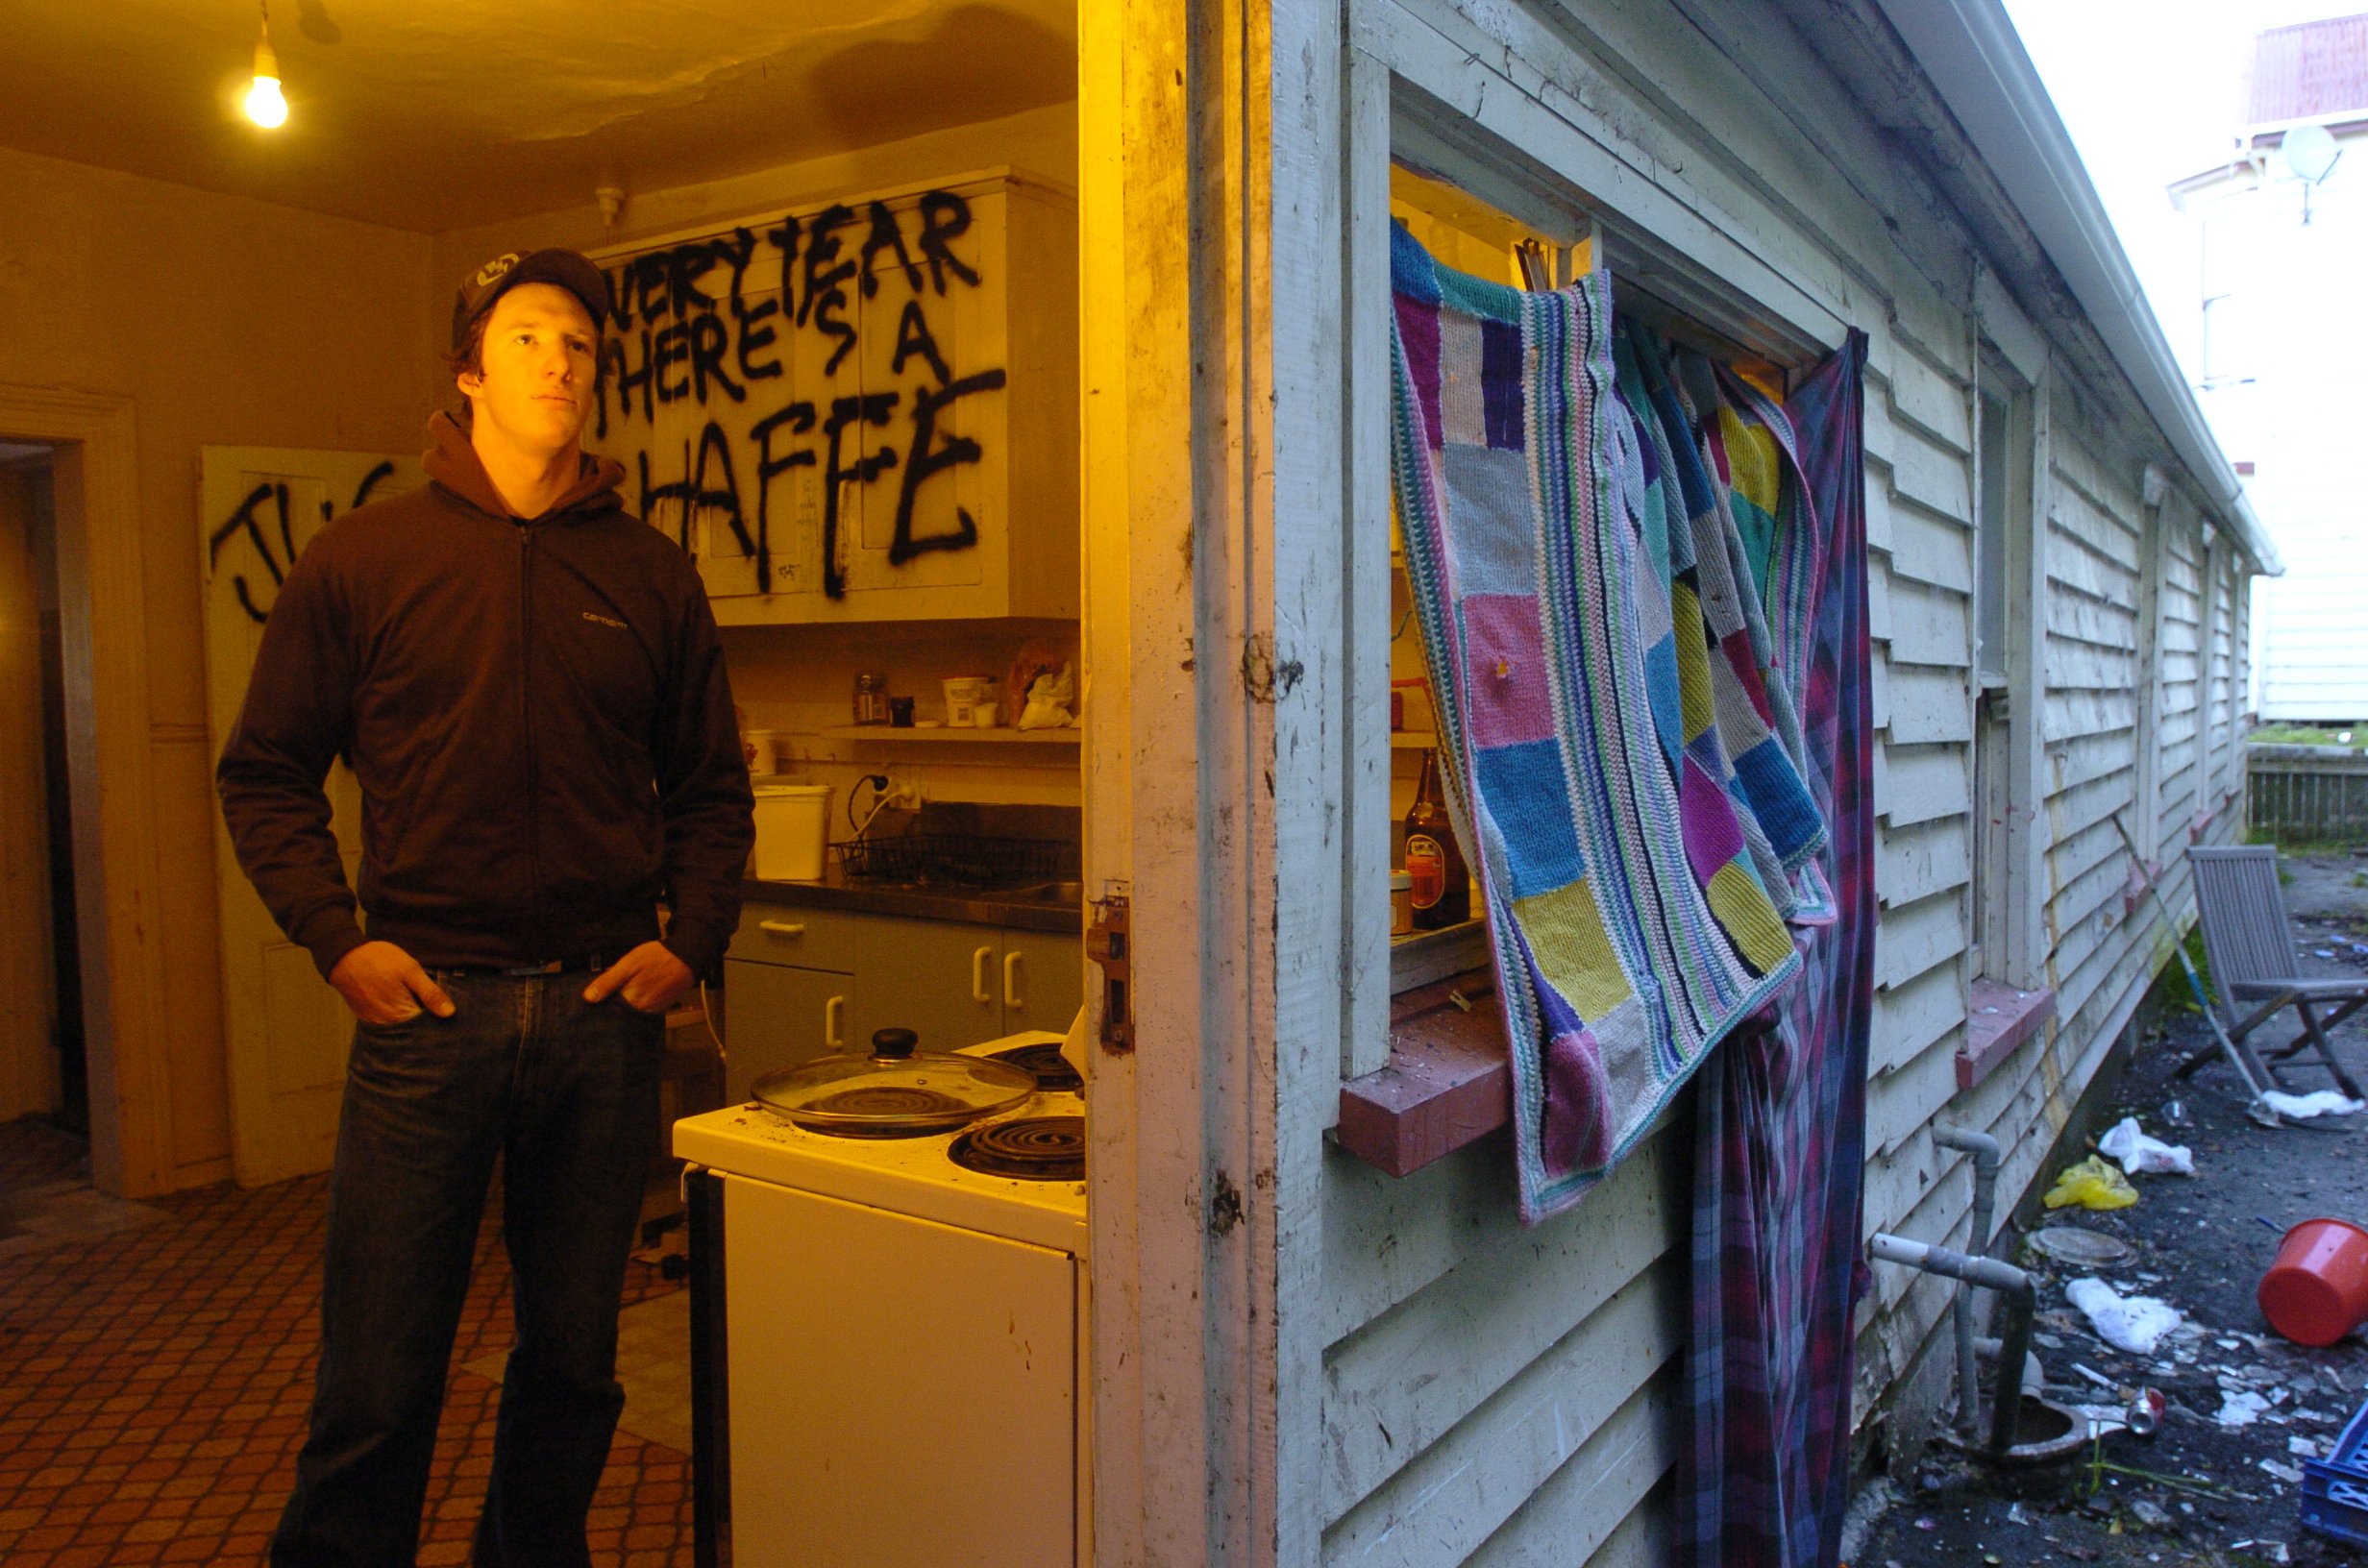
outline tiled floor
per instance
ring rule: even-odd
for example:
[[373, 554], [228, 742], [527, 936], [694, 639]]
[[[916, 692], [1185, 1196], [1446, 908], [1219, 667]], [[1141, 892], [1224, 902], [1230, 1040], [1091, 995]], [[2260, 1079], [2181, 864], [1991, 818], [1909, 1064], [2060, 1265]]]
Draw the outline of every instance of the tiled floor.
[[[251, 1191], [226, 1186], [154, 1201], [155, 1222], [61, 1233], [0, 1254], [0, 1560], [12, 1568], [85, 1568], [93, 1564], [258, 1563], [293, 1477], [317, 1346], [317, 1280], [327, 1181], [310, 1176]], [[504, 1351], [511, 1340], [506, 1266], [495, 1229], [486, 1230], [459, 1332], [418, 1558], [422, 1565], [464, 1563], [490, 1463], [498, 1384], [460, 1364]], [[591, 1516], [594, 1561], [639, 1568], [690, 1562], [689, 1461], [680, 1451], [620, 1433]], [[0, 1125], [0, 1188], [22, 1192], [70, 1173], [80, 1146], [36, 1122]], [[629, 1265], [625, 1302], [635, 1304], [678, 1288], [640, 1262]]]

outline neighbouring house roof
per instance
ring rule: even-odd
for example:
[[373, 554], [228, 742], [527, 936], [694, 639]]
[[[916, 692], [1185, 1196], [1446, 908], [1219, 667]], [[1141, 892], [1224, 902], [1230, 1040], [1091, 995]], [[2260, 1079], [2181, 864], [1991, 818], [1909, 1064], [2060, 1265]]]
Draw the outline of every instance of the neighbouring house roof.
[[2368, 112], [2368, 12], [2266, 30], [2257, 34], [2244, 117], [2250, 127], [2329, 118], [2352, 111]]
[[2179, 458], [2262, 574], [2280, 575], [2283, 566], [2179, 365], [2068, 133], [2000, 0], [1876, 0], [2038, 241]]

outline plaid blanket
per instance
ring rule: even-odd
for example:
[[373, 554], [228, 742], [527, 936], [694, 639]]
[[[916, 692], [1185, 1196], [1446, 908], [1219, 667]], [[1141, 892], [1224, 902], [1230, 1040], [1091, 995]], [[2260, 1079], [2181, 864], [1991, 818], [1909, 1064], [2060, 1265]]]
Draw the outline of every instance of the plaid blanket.
[[1761, 649], [1750, 632], [1749, 551], [1689, 435], [1679, 390], [1632, 355], [1655, 408], [1649, 419], [1619, 390], [1607, 282], [1592, 276], [1556, 292], [1524, 292], [1443, 268], [1401, 228], [1392, 235], [1396, 364], [1392, 426], [1394, 491], [1413, 597], [1432, 673], [1449, 806], [1481, 885], [1510, 1041], [1519, 1212], [1532, 1222], [1575, 1202], [1636, 1141], [1720, 1038], [1780, 992], [1801, 964], [1781, 910], [1798, 904], [1790, 875], [1824, 841], [1813, 803], [1780, 738]]
[[1680, 1452], [1680, 1559], [1703, 1568], [1819, 1568], [1836, 1560], [1847, 1495], [1852, 1384], [1852, 1311], [1864, 1278], [1860, 1250], [1867, 1062], [1877, 907], [1874, 887], [1871, 689], [1863, 504], [1862, 396], [1863, 334], [1853, 332], [1847, 345], [1807, 377], [1782, 412], [1740, 383], [1725, 388], [1713, 446], [1734, 454], [1733, 425], [1757, 423], [1773, 444], [1782, 492], [1758, 575], [1782, 685], [1800, 693], [1807, 775], [1832, 838], [1813, 869], [1828, 891], [1832, 923], [1803, 935], [1804, 973], [1774, 1017], [1737, 1034], [1698, 1077], [1688, 1437]]

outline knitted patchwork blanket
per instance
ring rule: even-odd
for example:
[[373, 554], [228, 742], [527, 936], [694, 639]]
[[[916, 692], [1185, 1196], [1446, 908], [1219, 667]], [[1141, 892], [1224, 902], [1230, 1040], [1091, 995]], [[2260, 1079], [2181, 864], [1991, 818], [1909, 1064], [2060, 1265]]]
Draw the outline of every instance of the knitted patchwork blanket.
[[1555, 292], [1525, 292], [1441, 267], [1401, 227], [1394, 232], [1393, 488], [1415, 607], [1430, 664], [1450, 812], [1480, 884], [1509, 1037], [1519, 1212], [1531, 1223], [1574, 1203], [1636, 1142], [1720, 1038], [1780, 992], [1800, 966], [1784, 912], [1804, 903], [1788, 872], [1813, 856], [1823, 826], [1781, 734], [1770, 658], [1750, 628], [1762, 602], [1726, 478], [1714, 483], [1699, 428], [1658, 343], [1616, 361], [1609, 281], [1593, 275]]

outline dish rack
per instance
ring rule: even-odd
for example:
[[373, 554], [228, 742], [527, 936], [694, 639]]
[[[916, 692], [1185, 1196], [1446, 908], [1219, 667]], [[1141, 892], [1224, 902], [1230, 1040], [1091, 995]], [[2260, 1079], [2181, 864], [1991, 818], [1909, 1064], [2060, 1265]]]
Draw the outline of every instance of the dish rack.
[[1066, 874], [1067, 845], [1060, 842], [962, 834], [910, 833], [891, 838], [860, 838], [833, 845], [846, 879], [997, 889], [1055, 880]]

